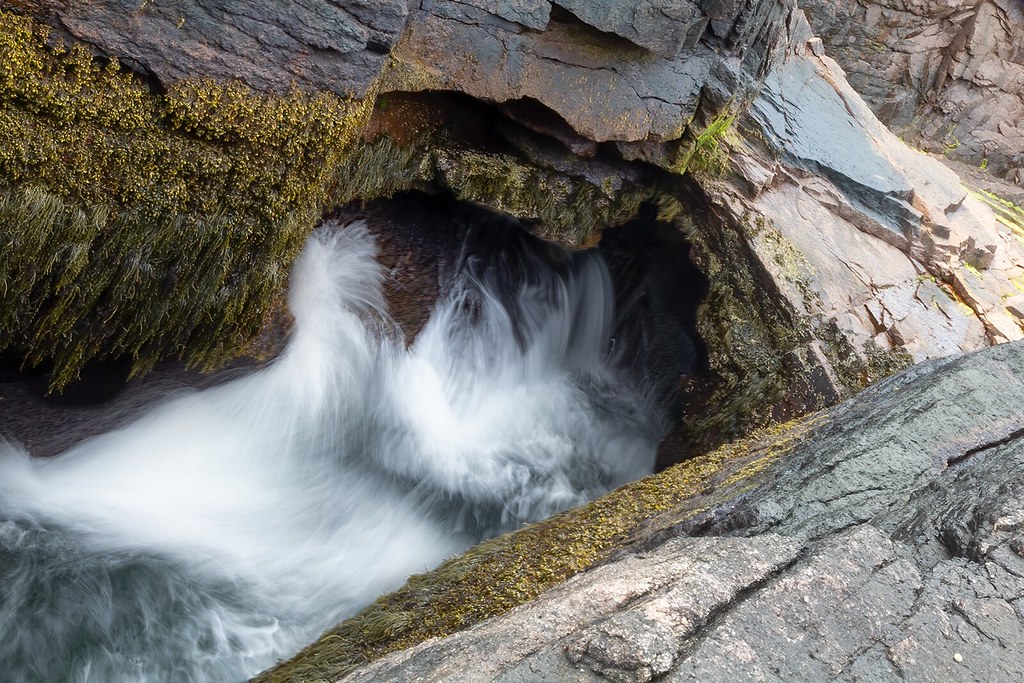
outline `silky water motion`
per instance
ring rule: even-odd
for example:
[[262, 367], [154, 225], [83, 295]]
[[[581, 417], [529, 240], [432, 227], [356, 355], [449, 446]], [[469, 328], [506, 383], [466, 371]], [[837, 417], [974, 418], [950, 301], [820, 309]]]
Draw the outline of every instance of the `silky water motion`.
[[[205, 390], [176, 395], [123, 428], [90, 439], [53, 458], [33, 458], [15, 443], [0, 443], [0, 654], [4, 681], [240, 681], [291, 653], [379, 595], [477, 541], [574, 505], [651, 471], [662, 424], [609, 357], [613, 299], [609, 273], [598, 253], [573, 254], [560, 269], [519, 256], [462, 257], [427, 325], [408, 348], [386, 309], [374, 240], [364, 224], [326, 225], [313, 234], [295, 266], [289, 301], [296, 325], [284, 354], [264, 369]], [[509, 287], [503, 275], [526, 264], [530, 271]]]

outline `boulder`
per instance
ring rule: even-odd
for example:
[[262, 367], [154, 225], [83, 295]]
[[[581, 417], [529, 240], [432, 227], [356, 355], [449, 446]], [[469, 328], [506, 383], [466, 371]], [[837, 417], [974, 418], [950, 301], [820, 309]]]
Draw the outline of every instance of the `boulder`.
[[767, 471], [748, 480], [745, 494], [693, 516], [693, 506], [685, 504], [641, 529], [616, 556], [504, 615], [450, 636], [387, 656], [338, 680], [349, 681], [394, 680], [442, 681], [473, 680], [517, 681], [848, 680], [1012, 680], [1024, 665], [1024, 578], [1024, 343], [1018, 342], [960, 357], [918, 365], [831, 410]]

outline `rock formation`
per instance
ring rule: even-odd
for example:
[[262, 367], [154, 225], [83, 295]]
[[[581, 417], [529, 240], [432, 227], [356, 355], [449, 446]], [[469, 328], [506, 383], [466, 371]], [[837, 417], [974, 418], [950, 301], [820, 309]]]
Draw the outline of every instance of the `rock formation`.
[[282, 4], [263, 0], [241, 4], [220, 0], [185, 3], [127, 0], [105, 0], [86, 4], [58, 2], [12, 2], [4, 4], [25, 8], [72, 40], [87, 44], [103, 55], [109, 55], [133, 65], [164, 84], [189, 78], [238, 79], [258, 91], [285, 93], [294, 85], [363, 97], [376, 78], [405, 23], [407, 9], [404, 0], [378, 0], [372, 3], [311, 0]]
[[642, 527], [614, 557], [496, 619], [389, 656], [339, 679], [347, 682], [387, 680], [464, 681], [827, 680], [1013, 680], [1024, 665], [1024, 415], [1024, 344], [1018, 342], [956, 359], [928, 362], [867, 390], [831, 411], [768, 469], [744, 483], [747, 491], [728, 503], [694, 514], [700, 502], [689, 501]]
[[[593, 242], [600, 228], [627, 221], [644, 197], [656, 200], [695, 244], [692, 257], [711, 279], [711, 293], [699, 325], [711, 351], [709, 380], [688, 385], [683, 396], [712, 407], [702, 413], [688, 412], [687, 453], [758, 424], [830, 404], [906, 363], [1020, 337], [1021, 246], [1011, 224], [998, 223], [993, 209], [961, 188], [955, 175], [908, 148], [881, 126], [814, 39], [801, 12], [784, 0], [737, 3], [674, 1], [643, 3], [437, 1], [416, 4], [304, 3], [293, 13], [208, 2], [184, 9], [153, 3], [10, 3], [57, 27], [55, 36], [80, 41], [141, 71], [190, 107], [211, 96], [193, 90], [191, 78], [235, 78], [260, 91], [281, 92], [291, 85], [349, 95], [377, 94], [377, 106], [366, 132], [377, 140], [346, 157], [325, 205], [319, 179], [288, 195], [302, 212], [295, 227], [259, 227], [297, 235], [313, 212], [407, 188], [442, 189], [537, 222], [542, 234], [574, 244]], [[83, 350], [67, 349], [61, 367], [67, 376]], [[125, 341], [126, 351], [149, 358], [155, 351]], [[186, 130], [205, 114], [185, 112]], [[294, 253], [294, 239], [280, 257]], [[265, 291], [270, 281], [249, 284]]]
[[[1013, 181], [1020, 163], [1018, 6], [995, 0], [963, 10], [948, 3], [807, 3], [819, 40], [794, 0], [423, 0], [417, 3], [302, 0], [283, 13], [275, 3], [37, 2], [0, 2], [8, 58], [0, 68], [0, 235], [16, 247], [4, 256], [13, 282], [0, 293], [0, 329], [15, 360], [56, 367], [54, 385], [66, 383], [92, 358], [129, 358], [136, 373], [169, 356], [212, 365], [245, 351], [273, 313], [287, 264], [319, 216], [412, 189], [484, 204], [527, 221], [545, 238], [590, 247], [645, 210], [689, 242], [672, 248], [700, 268], [710, 287], [696, 323], [709, 352], [703, 375], [679, 379], [681, 428], [663, 445], [663, 464], [689, 457], [763, 426], [835, 404], [883, 377], [919, 361], [925, 364], [837, 409], [799, 448], [759, 459], [733, 448], [691, 462], [672, 489], [663, 478], [630, 490], [643, 504], [614, 503], [618, 525], [595, 546], [563, 529], [578, 555], [553, 569], [529, 564], [525, 586], [500, 587], [468, 615], [450, 615], [436, 631], [414, 632], [404, 616], [335, 639], [371, 644], [348, 659], [328, 636], [311, 655], [267, 676], [286, 679], [314, 659], [335, 677], [366, 658], [492, 617], [597, 561], [609, 562], [508, 617], [375, 664], [355, 677], [442, 675], [448, 647], [482, 653], [506, 680], [598, 676], [625, 681], [684, 675], [723, 676], [722, 656], [780, 678], [911, 674], [940, 677], [965, 665], [977, 676], [996, 676], [1019, 659], [981, 657], [1018, 630], [1013, 465], [989, 471], [974, 463], [1014, 463], [1018, 424], [1019, 346], [954, 361], [933, 360], [1024, 337], [1024, 211], [997, 197], [967, 190], [946, 165], [904, 144], [875, 114], [920, 145], [949, 153]], [[935, 631], [978, 647], [941, 653]], [[943, 410], [966, 386], [969, 401], [955, 420]], [[787, 651], [772, 651], [767, 633], [793, 636]], [[924, 415], [939, 425], [911, 433], [905, 424]], [[496, 651], [494, 631], [522, 634]], [[19, 222], [25, 215], [41, 227], [27, 240]], [[950, 507], [949, 491], [979, 503]], [[910, 84], [892, 94], [886, 85], [898, 76]], [[702, 557], [729, 556], [729, 571]], [[25, 17], [53, 28], [46, 36]]]
[[862, 95], [882, 121], [917, 146], [978, 166], [1019, 186], [1024, 151], [1024, 37], [1019, 29], [1024, 22], [1024, 7], [1014, 0], [978, 0], [964, 4], [942, 0], [903, 2], [889, 0], [855, 3], [827, 0], [812, 0], [800, 3], [830, 54], [845, 68], [851, 85]]

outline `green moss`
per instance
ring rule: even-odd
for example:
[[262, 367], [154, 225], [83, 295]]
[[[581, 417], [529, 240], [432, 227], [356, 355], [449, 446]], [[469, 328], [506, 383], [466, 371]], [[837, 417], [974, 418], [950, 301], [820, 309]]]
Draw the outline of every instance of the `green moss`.
[[337, 171], [368, 114], [369, 104], [295, 92], [281, 98], [255, 94], [241, 85], [190, 81], [174, 85], [165, 96], [156, 96], [113, 62], [101, 65], [82, 46], [47, 48], [47, 30], [18, 15], [0, 11], [0, 238], [4, 276], [0, 294], [0, 347], [18, 352], [30, 363], [54, 361], [54, 387], [65, 385], [93, 356], [133, 356], [136, 372], [146, 370], [157, 358], [178, 356], [205, 366], [237, 353], [257, 333], [271, 300], [284, 284], [287, 268], [328, 201]]
[[728, 156], [722, 144], [737, 118], [737, 113], [727, 106], [713, 116], [706, 126], [695, 135], [691, 144], [685, 145], [670, 170], [679, 174], [689, 173], [706, 178], [720, 177], [726, 170], [728, 163]]
[[868, 341], [861, 352], [857, 351], [839, 328], [835, 319], [815, 320], [814, 335], [822, 344], [821, 349], [826, 355], [845, 396], [851, 395], [876, 382], [911, 366], [914, 362], [912, 356], [902, 347], [884, 349], [873, 340]]
[[754, 232], [750, 233], [750, 239], [757, 239], [766, 250], [772, 260], [778, 268], [778, 275], [783, 278], [799, 292], [806, 312], [811, 313], [820, 303], [820, 296], [813, 286], [814, 269], [803, 253], [798, 249], [776, 228], [772, 222], [759, 215], [755, 220]]
[[450, 188], [460, 199], [485, 203], [494, 208], [519, 217], [538, 220], [542, 227], [542, 236], [572, 245], [589, 243], [602, 227], [625, 222], [634, 216], [644, 200], [652, 196], [652, 192], [641, 188], [625, 188], [617, 191], [608, 183], [599, 186], [570, 175], [525, 164], [509, 154], [498, 154], [459, 149], [438, 149], [433, 156], [438, 183]]
[[735, 496], [739, 490], [757, 485], [770, 465], [801, 442], [822, 416], [775, 427], [626, 486], [590, 504], [483, 543], [447, 561], [431, 572], [411, 577], [402, 589], [382, 597], [358, 614], [330, 630], [294, 658], [254, 679], [263, 683], [334, 680], [362, 664], [433, 637], [443, 637], [511, 609], [609, 557], [615, 551], [690, 518]]
[[488, 153], [465, 148], [444, 140], [427, 138], [400, 147], [389, 138], [382, 136], [371, 142], [358, 142], [339, 168], [330, 195], [332, 204], [339, 205], [355, 200], [366, 201], [413, 189], [448, 189], [460, 200], [478, 202], [517, 217], [538, 222], [541, 236], [571, 245], [588, 244], [603, 227], [625, 222], [634, 216], [642, 202], [653, 195], [653, 190], [641, 187], [615, 189], [609, 182], [596, 185], [585, 179], [555, 170], [532, 166], [509, 153]]
[[913, 357], [902, 347], [897, 347], [890, 349], [884, 349], [871, 339], [865, 347], [866, 362], [864, 382], [864, 387], [909, 368], [914, 362]]
[[9, 246], [0, 257], [6, 268], [0, 282], [0, 350], [16, 351], [29, 363], [54, 362], [53, 386], [60, 389], [92, 358], [127, 355], [135, 359], [135, 372], [146, 371], [158, 358], [179, 357], [208, 368], [241, 351], [253, 340], [284, 283], [287, 269], [315, 221], [327, 210], [351, 201], [381, 198], [406, 189], [449, 188], [458, 196], [540, 222], [544, 235], [570, 243], [584, 243], [603, 225], [628, 220], [649, 192], [600, 186], [568, 174], [529, 166], [512, 155], [472, 152], [435, 139], [400, 147], [384, 137], [368, 143], [358, 136], [372, 110], [372, 97], [362, 102], [345, 101], [328, 94], [292, 93], [279, 97], [258, 94], [237, 83], [179, 82], [158, 96], [112, 62], [99, 64], [82, 46], [48, 48], [48, 31], [22, 16], [0, 10], [0, 242]]
[[693, 258], [710, 281], [710, 290], [698, 313], [698, 329], [709, 350], [709, 377], [686, 388], [686, 412], [682, 415], [681, 440], [685, 452], [698, 452], [743, 435], [788, 415], [777, 410], [801, 370], [790, 359], [812, 339], [804, 319], [780, 305], [781, 298], [768, 290], [774, 286], [770, 277], [756, 267], [758, 260], [751, 251], [747, 236], [754, 226], [705, 220], [695, 228], [680, 224], [694, 243]]
[[[820, 311], [820, 297], [812, 280], [813, 272], [805, 257], [768, 221], [757, 215], [746, 215], [736, 225], [706, 221], [696, 229], [681, 226], [695, 243], [694, 259], [711, 281], [709, 294], [698, 315], [698, 328], [709, 349], [709, 376], [702, 381], [694, 381], [684, 388], [686, 404], [677, 445], [682, 453], [705, 450], [727, 439], [740, 437], [752, 429], [825, 407], [836, 399], [831, 390], [824, 386], [826, 381], [835, 388], [841, 399], [852, 395], [868, 385], [905, 368], [914, 361], [903, 348], [885, 349], [870, 340], [863, 349], [855, 349], [834, 318], [826, 318]], [[780, 276], [800, 294], [803, 305], [794, 311], [776, 289]], [[808, 377], [823, 363], [810, 350], [812, 343], [831, 369], [828, 379]], [[765, 272], [759, 265], [763, 257], [771, 261], [772, 273]], [[751, 251], [756, 243], [759, 255]]]
[[427, 189], [432, 188], [436, 174], [427, 141], [401, 146], [384, 135], [372, 141], [358, 140], [335, 170], [329, 191], [329, 205], [339, 206], [356, 201], [367, 201], [389, 197], [400, 192], [416, 189]]

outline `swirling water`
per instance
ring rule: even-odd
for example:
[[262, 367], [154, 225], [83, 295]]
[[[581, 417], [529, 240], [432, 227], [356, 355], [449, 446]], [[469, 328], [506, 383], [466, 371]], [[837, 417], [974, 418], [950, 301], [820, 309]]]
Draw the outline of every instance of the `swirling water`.
[[464, 258], [423, 331], [409, 348], [387, 315], [373, 237], [358, 223], [344, 228], [324, 227], [314, 234], [296, 263], [289, 303], [297, 324], [282, 357], [264, 369], [212, 388], [178, 395], [123, 428], [90, 439], [53, 458], [35, 459], [14, 443], [0, 443], [0, 667], [4, 681], [236, 681], [259, 672], [402, 581], [483, 538], [580, 503], [651, 471], [662, 424], [609, 359], [613, 300], [608, 272], [597, 254], [576, 254], [555, 267], [523, 255]]

